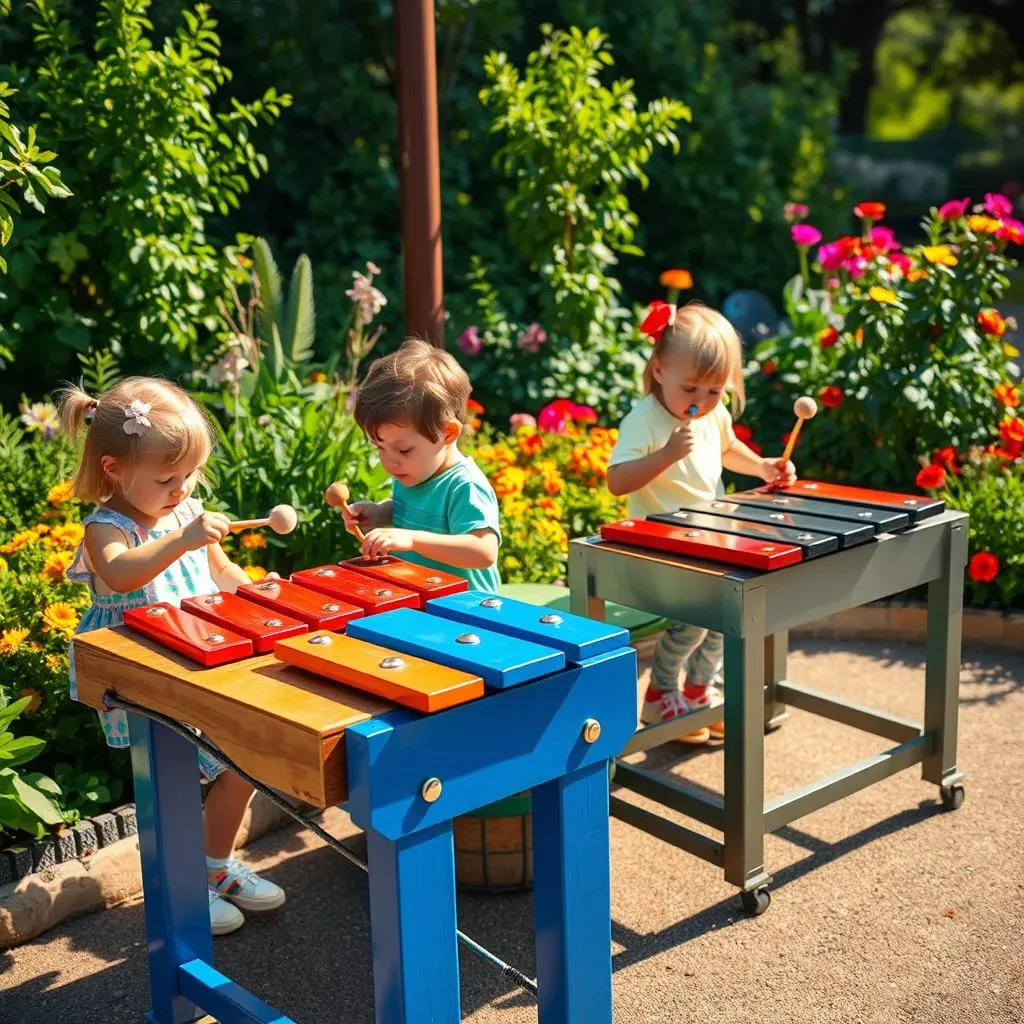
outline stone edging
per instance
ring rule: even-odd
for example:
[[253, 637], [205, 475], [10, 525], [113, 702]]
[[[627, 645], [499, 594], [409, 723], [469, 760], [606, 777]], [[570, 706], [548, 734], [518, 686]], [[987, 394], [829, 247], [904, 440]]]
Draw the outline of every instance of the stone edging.
[[[892, 640], [923, 643], [925, 639], [926, 607], [924, 603], [893, 601], [879, 602], [844, 611], [807, 624], [792, 631], [793, 636]], [[1017, 612], [1004, 613], [1000, 611], [965, 608], [963, 613], [962, 642], [964, 647], [979, 647], [1014, 653], [1024, 652], [1024, 614]]]
[[[0, 852], [0, 914], [0, 950], [28, 942], [66, 920], [96, 910], [114, 906], [140, 894], [142, 887], [134, 804], [125, 806], [67, 829], [59, 836], [50, 836]], [[244, 819], [237, 846], [241, 847], [283, 827], [293, 820], [258, 793]]]

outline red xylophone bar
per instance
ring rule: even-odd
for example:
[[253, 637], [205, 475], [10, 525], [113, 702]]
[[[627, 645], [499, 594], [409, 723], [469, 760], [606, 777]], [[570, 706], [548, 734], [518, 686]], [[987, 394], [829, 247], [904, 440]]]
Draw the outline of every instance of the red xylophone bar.
[[833, 484], [809, 480], [800, 480], [790, 487], [779, 489], [777, 493], [786, 494], [858, 506], [878, 507], [908, 513], [912, 525], [943, 512], [945, 507], [942, 500], [864, 488]]
[[212, 623], [168, 603], [157, 603], [140, 608], [127, 610], [124, 614], [125, 625], [208, 668], [251, 656], [254, 650], [252, 641], [227, 628]]
[[415, 592], [393, 585], [389, 586], [371, 578], [335, 565], [325, 565], [309, 569], [299, 570], [291, 575], [291, 580], [300, 585], [359, 606], [368, 614], [404, 607], [418, 608], [420, 604], [419, 596]]
[[246, 584], [238, 588], [237, 595], [307, 623], [311, 629], [342, 630], [347, 622], [364, 614], [363, 609], [355, 605], [282, 579], [266, 579], [259, 582]]
[[251, 640], [255, 653], [265, 653], [271, 651], [276, 641], [307, 632], [307, 623], [230, 593], [222, 592], [217, 594], [185, 598], [181, 603], [181, 608], [219, 626], [223, 626]]
[[421, 609], [429, 600], [468, 590], [468, 582], [465, 578], [398, 558], [387, 557], [382, 559], [359, 558], [339, 563], [345, 568], [388, 584], [394, 584], [419, 594]]

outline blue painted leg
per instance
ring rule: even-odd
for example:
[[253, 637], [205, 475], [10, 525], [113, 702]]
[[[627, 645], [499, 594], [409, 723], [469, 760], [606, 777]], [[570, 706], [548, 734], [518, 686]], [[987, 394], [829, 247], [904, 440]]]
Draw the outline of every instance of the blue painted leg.
[[212, 963], [212, 940], [209, 913], [197, 752], [195, 746], [166, 728], [140, 716], [129, 715], [131, 747], [144, 890], [149, 969], [153, 1010], [146, 1018], [152, 1024], [187, 1024], [204, 1016], [194, 1003], [179, 994], [178, 967], [196, 959]]
[[457, 939], [454, 852], [451, 821], [447, 821], [393, 842], [371, 828], [366, 831], [376, 1020], [377, 1024], [458, 1024], [461, 1017]]
[[538, 978], [539, 1024], [612, 1024], [608, 763], [603, 761], [532, 789], [535, 892], [536, 957]]

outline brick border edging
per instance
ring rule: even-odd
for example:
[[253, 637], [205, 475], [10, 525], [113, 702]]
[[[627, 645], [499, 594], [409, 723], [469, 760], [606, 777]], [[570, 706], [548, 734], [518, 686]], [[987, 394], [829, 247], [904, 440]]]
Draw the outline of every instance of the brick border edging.
[[[86, 820], [62, 833], [0, 851], [0, 949], [12, 948], [29, 941], [66, 920], [96, 910], [109, 908], [140, 894], [142, 887], [139, 859], [135, 807], [130, 804]], [[293, 819], [257, 793], [240, 831], [238, 848], [282, 828]]]
[[[918, 602], [882, 601], [834, 614], [792, 630], [792, 635], [815, 638], [875, 639], [924, 643], [926, 630], [926, 604]], [[977, 647], [1012, 653], [1024, 653], [1024, 613], [965, 608], [963, 613], [962, 644], [966, 647]]]

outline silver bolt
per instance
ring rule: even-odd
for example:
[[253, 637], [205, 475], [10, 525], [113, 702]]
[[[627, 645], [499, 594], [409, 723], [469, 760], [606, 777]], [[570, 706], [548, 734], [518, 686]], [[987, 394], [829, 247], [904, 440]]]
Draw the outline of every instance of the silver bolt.
[[389, 656], [382, 659], [379, 663], [379, 667], [386, 670], [395, 670], [403, 668], [405, 663], [402, 658], [395, 656]]
[[146, 615], [161, 615], [166, 614], [166, 609], [159, 606], [155, 606], [147, 609]]
[[764, 546], [761, 550], [765, 553], [770, 553], [776, 550], [774, 546]]
[[686, 531], [685, 536], [688, 537], [697, 537], [701, 536], [701, 532], [696, 530]]
[[375, 596], [380, 597], [387, 597], [392, 596], [392, 592], [390, 589], [382, 588], [375, 591]]
[[561, 616], [552, 613], [548, 613], [540, 617], [539, 621], [543, 624], [553, 625], [557, 625], [561, 624], [563, 620]]
[[601, 724], [595, 719], [590, 718], [585, 721], [582, 731], [582, 737], [586, 743], [591, 744], [597, 741], [601, 734]]
[[428, 803], [433, 803], [437, 801], [442, 793], [443, 787], [440, 779], [433, 777], [425, 781], [421, 788], [421, 795], [423, 800]]
[[335, 612], [340, 611], [340, 605], [333, 603], [327, 603], [322, 606], [322, 610], [330, 612]]
[[482, 607], [493, 608], [498, 608], [502, 607], [502, 601], [498, 598], [486, 598], [480, 602]]
[[635, 525], [635, 523], [631, 520], [624, 520], [621, 525], [625, 527], [631, 527]]
[[464, 633], [466, 634], [461, 634], [456, 637], [456, 642], [463, 644], [472, 645], [479, 644], [480, 640], [479, 636], [473, 633]]
[[223, 643], [225, 639], [223, 635], [219, 634], [211, 634], [204, 638], [206, 642], [212, 645]]
[[223, 598], [220, 594], [210, 596], [205, 599], [204, 603], [208, 605], [214, 605], [219, 604], [223, 602]]
[[808, 533], [802, 533], [797, 535], [797, 539], [801, 541], [809, 541], [813, 540], [813, 535]]
[[314, 574], [318, 576], [331, 577], [335, 576], [334, 570], [329, 568], [323, 568], [319, 570]]
[[279, 584], [275, 581], [263, 582], [257, 586], [257, 589], [263, 591], [267, 591], [279, 589]]
[[772, 503], [778, 505], [786, 505], [790, 503], [790, 499], [786, 498], [777, 498], [772, 500]]
[[770, 513], [769, 516], [770, 519], [778, 521], [784, 521], [785, 515], [781, 513]]
[[439, 584], [442, 582], [442, 578], [438, 576], [430, 576], [425, 579], [425, 583], [432, 584]]
[[915, 506], [919, 504], [918, 499], [911, 498], [903, 500], [903, 504], [909, 506]]
[[857, 515], [860, 518], [872, 518], [872, 512], [868, 511], [858, 512]]
[[678, 512], [673, 513], [674, 517], [681, 519], [688, 519], [690, 514], [680, 511], [676, 511]]
[[318, 634], [309, 638], [309, 643], [313, 645], [322, 646], [331, 644], [332, 640], [330, 636], [323, 634]]
[[282, 620], [277, 618], [272, 618], [265, 621], [265, 625], [269, 627], [277, 627], [283, 625]]

